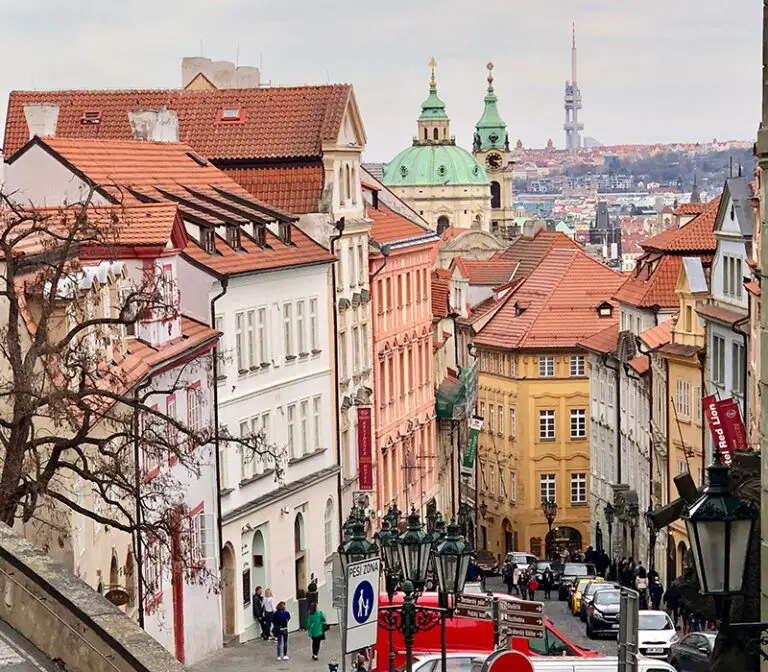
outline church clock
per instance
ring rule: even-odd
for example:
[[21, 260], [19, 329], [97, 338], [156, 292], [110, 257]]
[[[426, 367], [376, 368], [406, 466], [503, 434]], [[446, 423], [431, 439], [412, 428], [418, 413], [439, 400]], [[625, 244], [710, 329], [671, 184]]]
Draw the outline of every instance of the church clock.
[[486, 157], [486, 163], [489, 168], [493, 170], [497, 170], [502, 167], [503, 159], [500, 153], [494, 152], [490, 152]]

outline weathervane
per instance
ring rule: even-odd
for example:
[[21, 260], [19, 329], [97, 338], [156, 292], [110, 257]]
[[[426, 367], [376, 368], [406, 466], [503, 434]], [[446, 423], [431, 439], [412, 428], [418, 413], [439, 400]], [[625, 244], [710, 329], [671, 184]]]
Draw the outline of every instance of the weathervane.
[[487, 65], [488, 73], [487, 82], [488, 80], [489, 86], [492, 85], [493, 80], [493, 76], [492, 71], [494, 67], [494, 66], [493, 62], [489, 62]]
[[431, 69], [431, 76], [430, 87], [436, 87], [435, 70], [437, 63], [433, 56], [428, 64]]

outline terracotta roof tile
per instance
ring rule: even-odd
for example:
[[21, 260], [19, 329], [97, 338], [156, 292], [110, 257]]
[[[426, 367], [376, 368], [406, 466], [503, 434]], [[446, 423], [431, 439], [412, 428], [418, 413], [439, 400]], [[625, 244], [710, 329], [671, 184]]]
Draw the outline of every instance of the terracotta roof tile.
[[517, 272], [518, 277], [527, 277], [550, 249], [581, 249], [579, 245], [563, 233], [544, 230], [539, 230], [533, 238], [518, 237], [505, 251], [501, 252], [499, 256], [506, 260], [515, 260], [521, 262]]
[[[193, 146], [197, 152], [210, 159], [248, 159], [320, 157], [323, 142], [334, 142], [338, 137], [343, 117], [352, 90], [350, 85], [337, 85], [209, 90], [161, 90], [13, 91], [10, 95], [7, 114], [4, 147], [6, 155], [12, 154], [28, 141], [29, 133], [23, 109], [24, 103], [54, 103], [59, 105], [56, 133], [57, 137], [103, 139], [132, 139], [128, 112], [140, 110], [158, 110], [164, 105], [179, 115], [179, 140]], [[223, 108], [242, 108], [246, 114], [243, 123], [217, 122]], [[82, 119], [85, 111], [98, 111], [102, 115], [98, 124], [83, 124]]]
[[652, 254], [646, 254], [638, 260], [637, 267], [616, 293], [614, 298], [620, 302], [639, 307], [648, 308], [655, 306], [666, 308], [673, 308], [679, 305], [679, 298], [675, 292], [677, 280], [682, 262], [682, 256]]
[[[672, 211], [674, 215], [681, 216], [699, 215], [705, 210], [707, 203], [695, 202], [693, 203], [688, 203], [679, 205], [678, 208]], [[663, 212], [667, 210], [666, 207]]]
[[670, 252], [691, 252], [714, 253], [718, 245], [713, 232], [714, 224], [721, 197], [719, 196], [707, 203], [703, 211], [682, 227], [669, 229], [641, 243], [641, 247], [646, 250], [650, 250]]
[[210, 342], [217, 340], [221, 333], [189, 317], [181, 316], [181, 338], [167, 345], [160, 347], [153, 347], [146, 343], [137, 339], [127, 339], [129, 356], [138, 358], [151, 370], [156, 370], [180, 355], [186, 352], [194, 350]]
[[600, 304], [611, 299], [624, 279], [621, 275], [591, 258], [581, 250], [575, 249], [555, 249], [549, 252], [529, 276], [503, 299], [504, 303], [481, 330], [474, 341], [480, 345], [508, 348], [572, 348], [617, 321], [618, 310], [614, 311], [614, 318], [599, 318], [597, 308]]
[[450, 240], [457, 237], [462, 234], [470, 230], [469, 228], [462, 228], [450, 226], [442, 232], [441, 237], [445, 240]]
[[618, 321], [579, 343], [580, 346], [586, 349], [605, 354], [612, 352], [616, 349], [618, 342], [619, 328]]
[[707, 303], [697, 303], [696, 308], [697, 314], [705, 318], [720, 322], [725, 324], [732, 325], [741, 320], [746, 321], [746, 315], [737, 311]]
[[692, 357], [703, 350], [703, 348], [692, 345], [687, 345], [676, 343], [668, 343], [659, 348], [659, 352], [669, 355], [681, 357]]
[[434, 271], [438, 278], [451, 280], [452, 275], [450, 269], [444, 268], [439, 268]]
[[505, 284], [510, 280], [519, 266], [520, 262], [516, 260], [508, 260], [500, 258], [493, 258], [486, 260], [474, 260], [455, 257], [452, 263], [459, 270], [463, 277], [468, 279], [470, 285], [489, 285], [494, 287]]
[[761, 289], [760, 284], [757, 280], [752, 280], [745, 283], [744, 284], [745, 289], [751, 294], [758, 297], [761, 295]]
[[671, 340], [671, 329], [673, 325], [673, 320], [666, 320], [651, 328], [640, 333], [639, 337], [646, 346], [654, 350], [670, 342]]
[[379, 243], [393, 243], [424, 238], [434, 242], [438, 241], [436, 235], [432, 232], [399, 215], [380, 203], [378, 209], [367, 207], [367, 217], [372, 220], [371, 234], [374, 240]]
[[450, 281], [439, 277], [437, 273], [433, 272], [431, 279], [431, 296], [433, 319], [442, 319], [447, 317], [451, 311], [450, 300]]
[[302, 214], [319, 211], [319, 203], [324, 185], [324, 168], [319, 164], [305, 165], [261, 166], [257, 168], [241, 168], [227, 169], [226, 173], [250, 193], [257, 198], [294, 214]]
[[648, 371], [650, 367], [650, 357], [647, 355], [640, 355], [627, 361], [627, 364], [635, 370], [638, 374], [642, 375]]

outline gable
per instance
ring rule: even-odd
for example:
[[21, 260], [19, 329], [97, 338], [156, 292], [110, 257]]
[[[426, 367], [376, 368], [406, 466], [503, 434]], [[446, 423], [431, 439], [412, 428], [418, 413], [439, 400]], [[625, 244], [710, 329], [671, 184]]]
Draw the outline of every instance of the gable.
[[340, 123], [337, 138], [337, 144], [343, 146], [353, 146], [364, 147], [366, 143], [366, 137], [362, 120], [353, 92], [350, 88], [350, 92]]
[[727, 198], [723, 198], [721, 204], [715, 224], [714, 230], [723, 233], [740, 234], [740, 230], [735, 212], [734, 201], [727, 189], [724, 195], [727, 195]]

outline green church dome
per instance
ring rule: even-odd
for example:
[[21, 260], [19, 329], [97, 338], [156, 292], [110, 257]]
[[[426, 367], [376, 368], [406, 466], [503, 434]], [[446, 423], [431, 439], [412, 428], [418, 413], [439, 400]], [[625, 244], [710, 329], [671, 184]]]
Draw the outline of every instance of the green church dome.
[[474, 185], [488, 185], [489, 181], [485, 170], [470, 153], [454, 144], [422, 144], [412, 146], [402, 151], [389, 163], [384, 167], [383, 184], [389, 187], [405, 186]]

